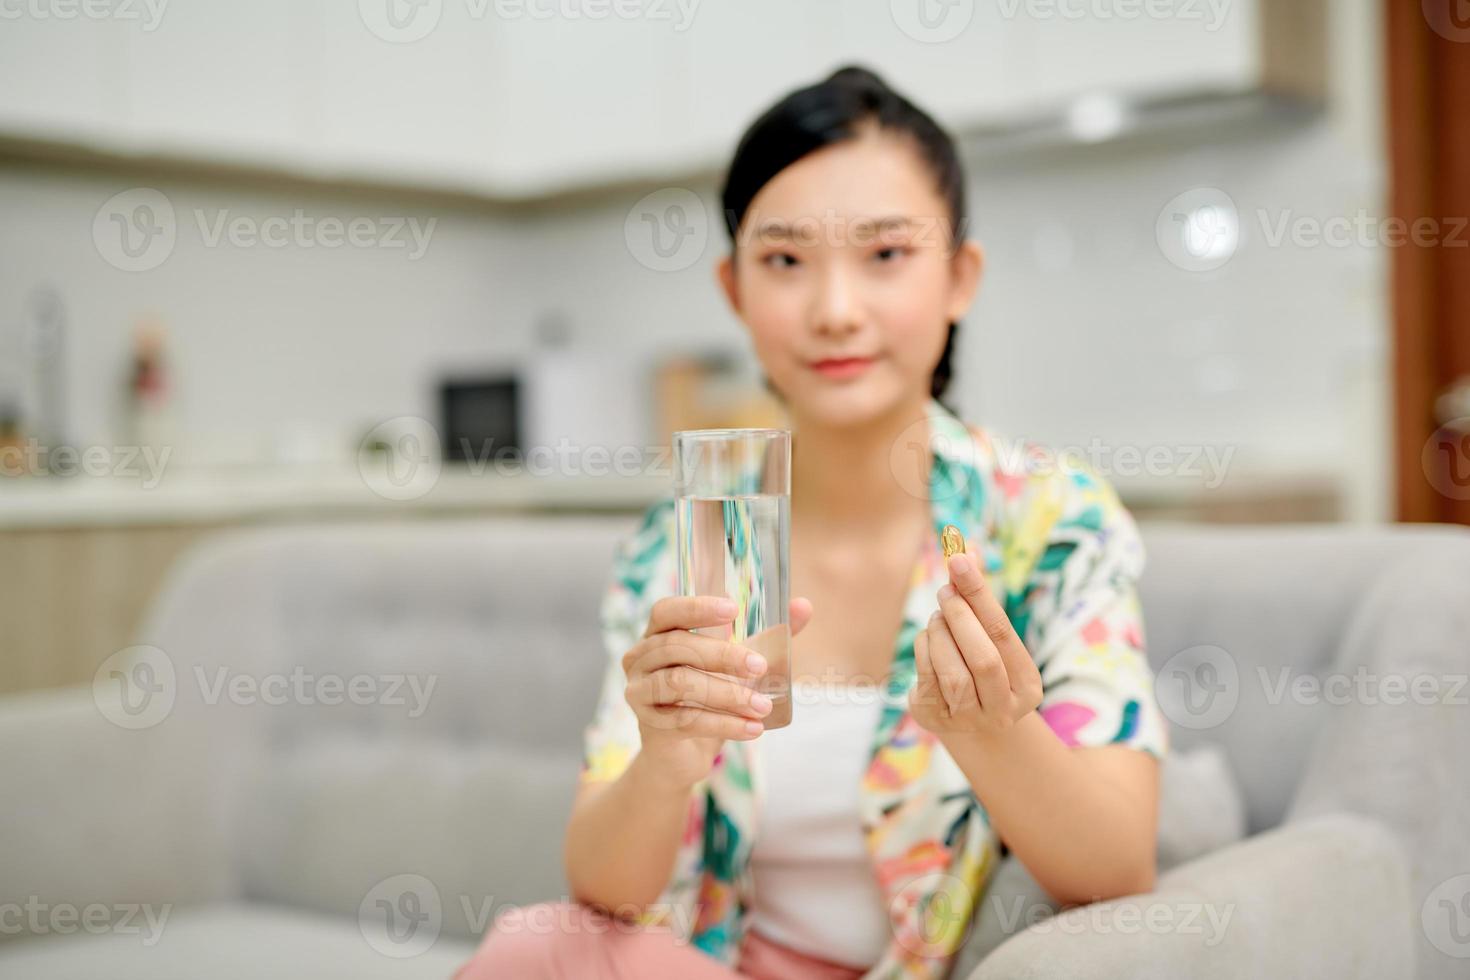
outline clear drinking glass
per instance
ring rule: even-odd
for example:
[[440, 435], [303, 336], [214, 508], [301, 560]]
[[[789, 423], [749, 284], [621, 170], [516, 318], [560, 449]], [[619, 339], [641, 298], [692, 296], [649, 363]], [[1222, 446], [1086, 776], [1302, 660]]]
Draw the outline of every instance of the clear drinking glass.
[[778, 429], [706, 429], [675, 431], [672, 444], [675, 491], [679, 590], [682, 595], [724, 595], [736, 602], [736, 617], [729, 627], [703, 627], [694, 632], [731, 640], [762, 654], [769, 668], [760, 678], [739, 680], [772, 698], [773, 708], [762, 721], [766, 730], [784, 727], [791, 723], [789, 589], [790, 431]]

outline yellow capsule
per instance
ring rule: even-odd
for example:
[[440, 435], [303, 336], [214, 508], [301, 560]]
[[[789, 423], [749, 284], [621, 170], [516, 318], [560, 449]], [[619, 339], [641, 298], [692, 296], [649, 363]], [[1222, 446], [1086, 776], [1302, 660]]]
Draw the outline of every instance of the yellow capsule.
[[965, 541], [959, 529], [954, 524], [948, 524], [942, 529], [941, 540], [944, 557], [948, 559], [954, 555], [967, 551]]

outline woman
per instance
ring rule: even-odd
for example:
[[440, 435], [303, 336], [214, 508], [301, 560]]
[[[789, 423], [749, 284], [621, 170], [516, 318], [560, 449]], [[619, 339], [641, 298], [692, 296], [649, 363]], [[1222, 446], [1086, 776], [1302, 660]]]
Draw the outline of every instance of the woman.
[[[732, 249], [717, 273], [793, 429], [791, 584], [794, 723], [762, 733], [769, 702], [743, 683], [766, 669], [760, 657], [691, 629], [730, 622], [734, 612], [712, 597], [677, 596], [671, 500], [650, 508], [638, 532], [620, 545], [601, 614], [610, 658], [564, 846], [574, 901], [518, 909], [498, 921], [460, 978], [946, 977], [999, 857], [1012, 852], [1057, 902], [1074, 905], [1152, 888], [1159, 763], [1169, 744], [1145, 659], [1135, 583], [1144, 559], [1134, 523], [1104, 480], [1081, 465], [1050, 465], [1043, 449], [960, 421], [945, 403], [958, 323], [978, 287], [983, 252], [964, 236], [964, 178], [950, 137], [868, 70], [848, 68], [784, 98], [756, 121], [740, 142], [722, 194]], [[939, 539], [946, 524], [959, 528], [967, 549], [945, 560]]]

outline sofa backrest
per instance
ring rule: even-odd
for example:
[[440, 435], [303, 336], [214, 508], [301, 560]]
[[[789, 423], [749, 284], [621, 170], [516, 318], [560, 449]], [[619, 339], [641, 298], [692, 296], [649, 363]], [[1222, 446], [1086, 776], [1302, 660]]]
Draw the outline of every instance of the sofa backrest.
[[580, 764], [583, 725], [590, 719], [606, 659], [596, 615], [617, 539], [635, 528], [635, 518], [623, 515], [272, 527], [226, 534], [180, 565], [138, 640], [161, 648], [175, 667], [179, 698], [165, 725], [198, 747], [219, 809], [200, 818], [225, 821], [235, 845], [238, 892], [244, 897], [351, 914], [377, 883], [399, 874], [422, 875], [438, 893], [446, 934], [482, 932], [492, 910], [566, 894], [559, 847]]
[[[397, 875], [417, 875], [433, 884], [447, 934], [478, 934], [501, 906], [566, 896], [559, 849], [579, 766], [583, 728], [591, 716], [606, 660], [596, 616], [616, 541], [636, 527], [635, 516], [506, 516], [495, 519], [273, 527], [229, 533], [205, 545], [177, 568], [138, 638], [163, 650], [176, 675], [177, 703], [161, 727], [190, 746], [213, 807], [198, 818], [218, 822], [234, 843], [235, 890], [245, 897], [352, 914], [374, 886]], [[1308, 527], [1210, 528], [1158, 525], [1144, 528], [1148, 564], [1141, 590], [1150, 658], [1177, 748], [1213, 740], [1225, 747], [1244, 792], [1252, 832], [1280, 822], [1329, 703], [1303, 703], [1291, 693], [1297, 677], [1327, 677], [1358, 604], [1396, 559], [1451, 538], [1462, 548], [1469, 534], [1439, 529]]]
[[1212, 741], [1224, 746], [1245, 798], [1250, 833], [1278, 824], [1286, 813], [1319, 729], [1331, 711], [1362, 682], [1337, 659], [1353, 632], [1373, 628], [1357, 616], [1385, 577], [1412, 574], [1425, 555], [1446, 550], [1463, 554], [1470, 545], [1470, 530], [1436, 525], [1380, 526], [1279, 525], [1244, 527], [1159, 524], [1143, 527], [1147, 567], [1140, 588], [1150, 662], [1156, 673], [1156, 694], [1169, 717], [1172, 745], [1181, 748]]

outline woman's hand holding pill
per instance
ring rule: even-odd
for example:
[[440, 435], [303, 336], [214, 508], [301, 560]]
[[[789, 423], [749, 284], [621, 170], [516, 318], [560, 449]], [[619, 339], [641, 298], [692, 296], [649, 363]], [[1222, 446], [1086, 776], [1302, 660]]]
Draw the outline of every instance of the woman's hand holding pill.
[[909, 700], [914, 719], [924, 728], [937, 734], [970, 733], [992, 736], [1003, 733], [1041, 704], [1042, 684], [1037, 667], [972, 556], [954, 547], [948, 533], [945, 541], [950, 581], [938, 590], [939, 608], [914, 639], [916, 678]]
[[[640, 755], [678, 785], [692, 786], [708, 772], [725, 739], [754, 739], [764, 730], [761, 719], [772, 710], [771, 700], [750, 685], [769, 668], [765, 658], [743, 645], [692, 631], [704, 627], [728, 627], [736, 616], [735, 602], [720, 596], [669, 596], [654, 602], [643, 638], [622, 657], [627, 680], [625, 698], [638, 717], [641, 739]], [[810, 621], [811, 602], [799, 598], [791, 600], [789, 612], [791, 634], [795, 635]]]

